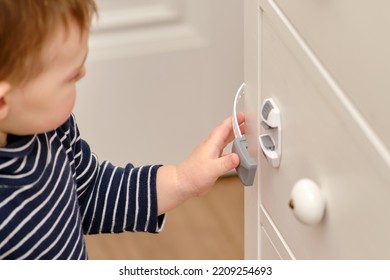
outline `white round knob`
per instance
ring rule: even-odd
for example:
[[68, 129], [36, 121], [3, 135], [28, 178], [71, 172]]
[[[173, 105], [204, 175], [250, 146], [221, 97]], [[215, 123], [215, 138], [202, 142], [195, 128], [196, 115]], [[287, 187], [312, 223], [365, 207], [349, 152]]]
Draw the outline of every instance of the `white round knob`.
[[314, 181], [304, 178], [306, 179], [300, 179], [294, 186], [291, 193], [291, 199], [289, 205], [297, 219], [303, 223], [309, 225], [314, 225], [319, 223], [322, 219], [324, 215], [326, 205], [325, 200], [318, 185]]

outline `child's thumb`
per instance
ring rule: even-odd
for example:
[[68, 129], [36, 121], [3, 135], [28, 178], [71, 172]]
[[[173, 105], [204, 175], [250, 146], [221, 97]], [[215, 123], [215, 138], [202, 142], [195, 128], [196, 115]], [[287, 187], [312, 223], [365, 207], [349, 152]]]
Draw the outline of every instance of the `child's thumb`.
[[235, 168], [239, 165], [239, 160], [240, 162], [238, 155], [234, 153], [232, 153], [221, 157], [217, 160], [218, 162], [217, 166], [218, 168], [217, 173], [219, 174], [218, 177], [223, 175], [231, 170]]

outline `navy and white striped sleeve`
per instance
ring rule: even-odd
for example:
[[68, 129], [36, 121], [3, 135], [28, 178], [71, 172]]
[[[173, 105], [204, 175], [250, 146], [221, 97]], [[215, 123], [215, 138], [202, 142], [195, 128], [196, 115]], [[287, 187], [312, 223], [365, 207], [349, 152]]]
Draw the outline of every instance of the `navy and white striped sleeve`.
[[156, 176], [159, 165], [154, 165], [135, 167], [131, 164], [128, 164], [124, 167], [117, 167], [106, 161], [99, 164], [97, 157], [92, 153], [88, 144], [80, 138], [77, 127], [75, 125], [76, 139], [74, 142], [75, 158], [75, 165], [77, 188], [77, 193], [80, 206], [80, 212], [84, 234], [111, 233], [116, 233], [128, 231], [135, 232], [143, 231], [144, 232], [157, 233], [161, 231], [165, 220], [164, 215], [158, 216], [158, 211], [156, 185]]

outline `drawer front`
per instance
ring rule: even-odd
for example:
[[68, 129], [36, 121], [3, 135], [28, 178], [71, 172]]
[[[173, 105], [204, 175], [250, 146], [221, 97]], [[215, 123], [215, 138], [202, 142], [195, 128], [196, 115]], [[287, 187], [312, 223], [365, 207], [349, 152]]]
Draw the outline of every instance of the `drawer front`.
[[261, 259], [266, 260], [280, 260], [282, 259], [278, 253], [276, 249], [264, 228], [262, 228], [261, 231], [261, 249], [262, 253], [261, 255]]
[[274, 259], [291, 260], [296, 258], [275, 226], [275, 225], [270, 217], [264, 207], [260, 207], [259, 212], [260, 212], [261, 226], [261, 259], [265, 259], [269, 260]]
[[287, 0], [275, 0], [273, 1], [259, 1], [266, 5], [274, 5], [280, 8], [282, 12], [302, 37], [316, 56], [317, 56], [348, 98], [353, 102], [381, 139], [388, 149], [390, 149], [390, 131], [388, 127], [388, 119], [383, 117], [387, 115], [390, 99], [390, 38], [389, 33], [390, 19], [389, 15], [390, 7], [390, 1], [366, 1], [344, 0], [340, 1], [320, 0], [301, 0], [297, 1]]
[[[261, 99], [272, 97], [278, 105], [281, 112], [282, 138], [282, 154], [280, 168], [273, 168], [261, 154], [259, 173], [262, 205], [272, 220], [276, 229], [297, 259], [353, 259], [390, 258], [390, 224], [389, 220], [390, 208], [390, 170], [388, 164], [379, 151], [336, 95], [333, 88], [304, 49], [294, 40], [286, 28], [274, 16], [264, 11], [260, 25], [261, 39]], [[326, 201], [325, 217], [320, 224], [312, 226], [304, 225], [296, 219], [288, 205], [293, 185], [301, 178], [310, 178], [319, 185]], [[378, 103], [385, 102], [386, 97], [381, 97]], [[382, 115], [390, 117], [390, 109]]]

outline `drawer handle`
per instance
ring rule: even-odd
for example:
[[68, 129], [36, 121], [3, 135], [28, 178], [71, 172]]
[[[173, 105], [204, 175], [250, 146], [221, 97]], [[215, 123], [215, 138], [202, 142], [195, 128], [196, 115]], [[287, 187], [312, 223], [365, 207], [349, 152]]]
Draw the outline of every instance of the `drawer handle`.
[[320, 223], [323, 218], [325, 211], [326, 205], [324, 197], [319, 186], [313, 181], [309, 179], [305, 178], [297, 181], [293, 187], [291, 194], [291, 198], [289, 202], [289, 206], [292, 210], [296, 218], [301, 222], [307, 225], [315, 225]]

